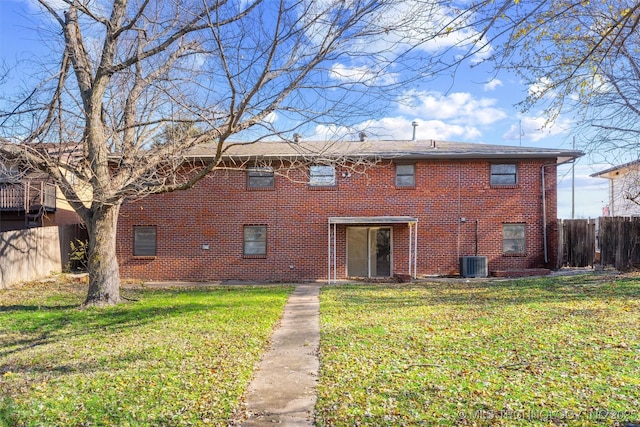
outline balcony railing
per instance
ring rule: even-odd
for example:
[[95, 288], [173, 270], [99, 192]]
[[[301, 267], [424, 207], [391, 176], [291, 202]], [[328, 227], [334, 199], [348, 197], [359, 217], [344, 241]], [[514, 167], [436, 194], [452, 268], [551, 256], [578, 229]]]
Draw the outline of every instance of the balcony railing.
[[56, 189], [55, 185], [41, 181], [35, 181], [23, 180], [25, 181], [6, 183], [0, 183], [0, 210], [9, 211], [21, 211], [30, 212], [37, 211], [41, 209], [51, 211], [56, 209]]

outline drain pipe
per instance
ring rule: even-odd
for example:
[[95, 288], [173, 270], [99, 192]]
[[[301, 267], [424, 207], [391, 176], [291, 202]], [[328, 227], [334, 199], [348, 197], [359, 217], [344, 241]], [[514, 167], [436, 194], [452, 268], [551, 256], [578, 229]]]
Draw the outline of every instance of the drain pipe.
[[479, 221], [480, 220], [476, 219], [475, 224], [475, 255], [477, 258], [478, 254], [478, 229]]
[[545, 168], [548, 166], [557, 166], [556, 162], [542, 165], [541, 170], [542, 209], [543, 223], [542, 225], [543, 229], [543, 239], [544, 257], [544, 261], [547, 265], [549, 261], [548, 253], [547, 230], [547, 224], [546, 201], [546, 196], [545, 173]]

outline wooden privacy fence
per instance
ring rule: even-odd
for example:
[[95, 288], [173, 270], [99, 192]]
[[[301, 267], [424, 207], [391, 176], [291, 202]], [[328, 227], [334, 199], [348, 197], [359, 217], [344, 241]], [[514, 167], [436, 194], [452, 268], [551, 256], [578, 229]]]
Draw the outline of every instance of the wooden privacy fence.
[[86, 231], [77, 225], [66, 225], [57, 227], [41, 227], [22, 230], [7, 231], [0, 233], [0, 289], [22, 281], [27, 281], [45, 277], [51, 273], [60, 272], [69, 264], [69, 244], [72, 240], [86, 237]]
[[559, 255], [558, 259], [559, 263], [558, 267], [566, 266], [569, 267], [585, 267], [594, 265], [596, 254], [596, 219], [566, 219], [558, 221]]
[[599, 227], [599, 236], [601, 263], [604, 265], [612, 265], [619, 270], [627, 270], [640, 267], [640, 217], [601, 217]]

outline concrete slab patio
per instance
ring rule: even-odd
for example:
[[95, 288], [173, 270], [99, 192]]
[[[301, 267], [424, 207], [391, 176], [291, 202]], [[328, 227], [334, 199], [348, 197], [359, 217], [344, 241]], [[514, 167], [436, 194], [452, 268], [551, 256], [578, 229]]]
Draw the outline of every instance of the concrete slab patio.
[[264, 426], [278, 424], [288, 426], [314, 426], [313, 412], [317, 397], [315, 390], [319, 368], [318, 350], [319, 346], [319, 284], [304, 284], [297, 286], [286, 304], [280, 326], [272, 335], [270, 348], [263, 357], [245, 395], [245, 401], [248, 418], [242, 425], [247, 426]]

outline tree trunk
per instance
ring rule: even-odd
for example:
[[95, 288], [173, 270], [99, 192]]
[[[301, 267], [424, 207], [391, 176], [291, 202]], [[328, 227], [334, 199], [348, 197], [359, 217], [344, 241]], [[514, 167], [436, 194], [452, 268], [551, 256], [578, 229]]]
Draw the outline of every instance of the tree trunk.
[[92, 209], [92, 214], [87, 224], [89, 239], [88, 265], [89, 275], [89, 287], [87, 297], [83, 305], [84, 307], [114, 305], [120, 302], [120, 283], [119, 268], [116, 255], [116, 235], [117, 223], [120, 205], [111, 205]]

